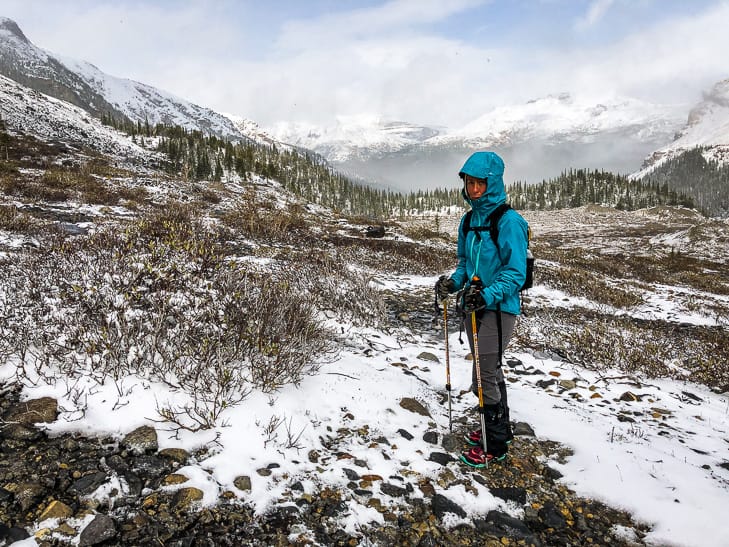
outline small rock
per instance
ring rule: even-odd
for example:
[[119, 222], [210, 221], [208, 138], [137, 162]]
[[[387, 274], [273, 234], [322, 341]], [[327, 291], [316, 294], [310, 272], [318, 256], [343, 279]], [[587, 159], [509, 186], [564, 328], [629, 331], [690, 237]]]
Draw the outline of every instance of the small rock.
[[359, 478], [363, 481], [369, 482], [369, 483], [377, 481], [382, 481], [383, 477], [379, 475], [375, 474], [367, 474], [362, 476]]
[[355, 471], [351, 469], [347, 468], [343, 468], [343, 471], [347, 477], [350, 481], [355, 481], [360, 480], [360, 475]]
[[423, 440], [428, 443], [431, 444], [437, 444], [438, 442], [438, 433], [434, 431], [427, 431], [423, 436]]
[[204, 496], [203, 492], [199, 489], [194, 487], [185, 487], [187, 488], [182, 488], [177, 491], [174, 497], [173, 504], [178, 511], [184, 510], [190, 507], [194, 502], [202, 500]]
[[403, 429], [398, 429], [398, 431], [397, 431], [401, 436], [407, 440], [411, 440], [414, 438], [412, 434], [410, 434], [407, 430]]
[[189, 481], [189, 478], [182, 474], [176, 473], [168, 475], [162, 479], [161, 484], [164, 486], [168, 486], [181, 484]]
[[404, 488], [388, 483], [383, 483], [379, 486], [382, 493], [392, 497], [405, 497], [409, 493], [408, 489]]
[[39, 518], [40, 521], [53, 518], [59, 519], [70, 518], [73, 514], [73, 510], [67, 505], [59, 501], [53, 500], [42, 513]]
[[401, 407], [411, 412], [424, 416], [431, 417], [429, 411], [419, 402], [415, 399], [411, 398], [403, 398], [399, 403]]
[[186, 450], [178, 448], [168, 448], [160, 451], [158, 454], [160, 457], [174, 461], [180, 464], [186, 463], [190, 457], [190, 454]]
[[697, 402], [703, 402], [703, 399], [696, 395], [690, 392], [686, 391], [682, 391], [682, 395], [687, 398]]
[[440, 361], [441, 360], [437, 356], [432, 353], [428, 352], [422, 352], [416, 357], [421, 360], [439, 363]]
[[36, 503], [42, 499], [45, 493], [45, 488], [39, 482], [27, 482], [29, 483], [24, 483], [18, 486], [14, 493], [16, 502], [18, 503], [23, 511], [27, 511], [35, 505]]
[[8, 540], [10, 545], [15, 543], [29, 538], [30, 536], [27, 531], [23, 528], [15, 527], [8, 527], [0, 522], [0, 540], [4, 546], [6, 540]]
[[145, 479], [150, 479], [158, 477], [170, 471], [170, 466], [169, 462], [153, 454], [145, 454], [133, 458], [131, 462], [131, 471]]
[[251, 491], [252, 487], [251, 479], [249, 476], [243, 475], [244, 476], [239, 476], [234, 479], [234, 486], [240, 490], [245, 491]]
[[514, 487], [504, 487], [502, 488], [490, 488], [491, 494], [506, 501], [513, 501], [520, 505], [526, 505], [526, 491], [524, 488]]
[[433, 496], [432, 503], [432, 510], [438, 519], [442, 520], [446, 513], [451, 513], [463, 518], [467, 517], [466, 511], [454, 502], [443, 495], [437, 493]]
[[485, 520], [478, 519], [474, 521], [474, 525], [479, 532], [491, 534], [500, 536], [505, 535], [511, 536], [517, 539], [523, 539], [531, 536], [532, 532], [526, 524], [520, 520], [500, 511], [492, 510], [487, 515]]
[[455, 461], [455, 460], [450, 454], [446, 453], [436, 452], [432, 452], [429, 457], [429, 461], [433, 461], [445, 467], [448, 463]]
[[44, 398], [34, 399], [12, 405], [4, 417], [6, 422], [15, 422], [26, 425], [32, 425], [38, 423], [49, 423], [55, 421], [58, 415], [58, 405], [56, 400], [50, 397], [42, 397]]
[[619, 398], [620, 401], [632, 402], [636, 402], [640, 400], [639, 396], [629, 391], [627, 391], [622, 394]]
[[462, 448], [463, 442], [463, 438], [457, 434], [450, 433], [443, 436], [441, 445], [446, 451], [450, 452], [454, 452]]
[[158, 449], [158, 442], [156, 430], [150, 426], [143, 426], [134, 430], [125, 436], [121, 445], [136, 454], [143, 454], [146, 452], [156, 452]]
[[551, 502], [547, 502], [538, 512], [539, 517], [545, 528], [553, 528], [558, 530], [566, 527], [567, 523], [564, 517], [555, 505]]
[[513, 427], [512, 431], [515, 436], [525, 436], [534, 437], [535, 433], [531, 426], [525, 422], [516, 422]]
[[553, 481], [557, 480], [563, 477], [563, 474], [559, 471], [549, 466], [545, 466], [543, 475]]
[[116, 536], [116, 529], [113, 519], [103, 514], [98, 514], [84, 529], [80, 535], [78, 544], [82, 547], [96, 545], [104, 542]]

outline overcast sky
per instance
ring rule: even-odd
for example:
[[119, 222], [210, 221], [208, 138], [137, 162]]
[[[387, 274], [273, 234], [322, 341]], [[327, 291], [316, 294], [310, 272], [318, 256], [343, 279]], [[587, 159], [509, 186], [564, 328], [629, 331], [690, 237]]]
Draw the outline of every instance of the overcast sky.
[[104, 72], [148, 83], [205, 106], [254, 119], [265, 127], [282, 120], [330, 125], [338, 116], [362, 115], [456, 128], [498, 106], [565, 91], [592, 97], [620, 94], [658, 102], [694, 104], [714, 82], [729, 78], [729, 1], [712, 0], [394, 0], [390, 1], [338, 0], [291, 1], [227, 0], [0, 0], [0, 15], [14, 19], [33, 43], [55, 53], [91, 62]]

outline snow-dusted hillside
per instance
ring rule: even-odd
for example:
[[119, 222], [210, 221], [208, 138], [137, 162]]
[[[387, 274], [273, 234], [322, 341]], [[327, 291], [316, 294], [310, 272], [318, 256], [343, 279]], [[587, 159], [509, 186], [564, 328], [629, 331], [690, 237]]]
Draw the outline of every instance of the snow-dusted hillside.
[[667, 160], [698, 146], [706, 147], [705, 158], [717, 160], [721, 163], [729, 162], [729, 78], [715, 84], [713, 88], [705, 94], [703, 100], [690, 110], [686, 123], [670, 144], [658, 150], [647, 159], [641, 171], [635, 174], [636, 178], [651, 171]]
[[56, 55], [37, 47], [29, 41], [15, 22], [0, 16], [0, 73], [28, 86], [77, 105], [96, 116], [105, 113], [121, 114], [134, 121], [180, 125], [189, 129], [198, 129], [218, 136], [237, 140], [245, 138], [230, 119], [215, 111], [197, 105], [169, 93], [139, 82], [106, 74], [90, 63]]
[[42, 140], [57, 141], [70, 145], [88, 148], [98, 152], [131, 160], [147, 161], [153, 158], [154, 154], [132, 142], [128, 137], [109, 127], [105, 126], [98, 120], [80, 108], [65, 102], [32, 90], [0, 74], [0, 114], [8, 129], [31, 134]]

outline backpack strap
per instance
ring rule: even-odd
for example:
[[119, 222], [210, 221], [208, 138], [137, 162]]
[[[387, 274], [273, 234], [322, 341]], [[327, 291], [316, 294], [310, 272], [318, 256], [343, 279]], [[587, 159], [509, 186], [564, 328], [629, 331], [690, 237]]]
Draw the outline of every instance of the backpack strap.
[[473, 210], [470, 210], [465, 213], [462, 225], [462, 232], [464, 237], [467, 235], [468, 231], [474, 231], [479, 241], [481, 238], [480, 232], [485, 231], [489, 231], [490, 237], [494, 244], [498, 246], [497, 244], [499, 232], [498, 225], [503, 214], [511, 208], [510, 204], [502, 203], [493, 211], [487, 216], [488, 226], [483, 226], [471, 227], [470, 223]]

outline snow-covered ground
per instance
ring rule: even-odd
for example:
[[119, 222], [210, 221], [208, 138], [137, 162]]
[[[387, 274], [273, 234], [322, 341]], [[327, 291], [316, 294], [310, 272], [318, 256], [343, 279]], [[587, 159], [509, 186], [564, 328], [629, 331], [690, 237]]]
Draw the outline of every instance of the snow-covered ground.
[[[728, 546], [729, 529], [721, 525], [729, 504], [729, 394], [716, 394], [699, 385], [663, 380], [641, 380], [617, 371], [595, 373], [536, 352], [507, 352], [507, 358], [522, 361], [507, 368], [512, 420], [530, 423], [539, 437], [562, 442], [575, 452], [565, 463], [549, 462], [564, 475], [561, 480], [578, 493], [626, 510], [653, 528], [646, 539], [657, 545]], [[349, 482], [343, 470], [353, 460], [332, 458], [313, 464], [306, 455], [312, 450], [322, 451], [322, 439], [333, 439], [342, 426], [354, 431], [364, 427], [389, 439], [391, 444], [372, 449], [366, 439], [353, 435], [339, 439], [339, 450], [366, 462], [370, 472], [385, 477], [402, 475], [402, 470], [434, 477], [442, 467], [426, 457], [432, 449], [422, 438], [434, 421], [439, 431], [448, 432], [448, 407], [440, 403], [445, 389], [444, 345], [438, 330], [408, 333], [406, 337], [345, 327], [348, 341], [337, 360], [325, 365], [317, 376], [307, 377], [299, 387], [289, 386], [274, 395], [255, 394], [223, 416], [226, 426], [204, 433], [182, 433], [177, 438], [160, 430], [160, 448], [179, 447], [191, 451], [209, 443], [218, 435], [211, 457], [177, 471], [190, 479], [184, 486], [195, 486], [205, 493], [202, 504], [213, 504], [222, 490], [232, 490], [262, 513], [273, 505], [291, 482], [300, 480], [307, 494], [316, 493], [324, 483], [343, 487]], [[75, 412], [73, 402], [65, 398], [64, 385], [41, 385], [25, 388], [24, 397], [53, 396], [65, 410], [56, 422], [47, 426], [51, 434], [72, 431], [121, 437], [157, 417], [155, 408], [167, 401], [181, 402], [181, 396], [160, 385], [131, 377], [120, 380], [126, 394], [120, 398], [115, 385], [97, 386], [89, 394], [85, 413]], [[519, 516], [521, 510], [491, 495], [486, 488], [474, 482], [477, 497], [460, 486], [439, 491], [463, 507], [472, 516], [497, 508]], [[467, 346], [458, 343], [458, 331], [449, 334], [453, 394], [468, 389], [471, 381], [470, 363], [466, 361]], [[351, 501], [340, 526], [351, 533], [369, 522], [383, 522], [381, 513]], [[379, 281], [386, 287], [399, 291], [430, 287], [437, 277], [407, 277]], [[432, 417], [428, 419], [398, 406], [403, 397], [415, 397], [427, 407]], [[470, 413], [476, 400], [468, 395], [453, 399], [454, 416]], [[240, 475], [250, 475], [252, 486], [249, 492], [238, 491], [232, 482]], [[561, 294], [541, 288], [540, 295], [564, 306]], [[12, 378], [14, 369], [9, 362], [0, 368], [0, 380]], [[439, 363], [418, 358], [423, 350], [440, 357]], [[270, 476], [261, 476], [253, 471], [277, 463]], [[651, 305], [670, 309], [673, 304], [656, 296]], [[536, 382], [550, 377], [557, 381], [545, 389]], [[410, 441], [399, 434], [402, 428], [414, 435]], [[97, 495], [106, 497], [108, 489], [101, 489]], [[456, 473], [461, 464], [450, 463]], [[618, 415], [632, 418], [620, 422]], [[31, 538], [24, 545], [36, 545]]]

